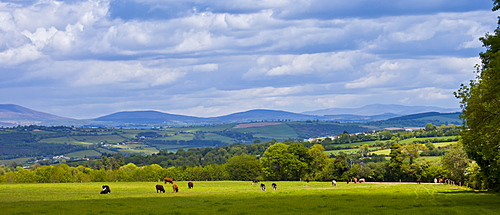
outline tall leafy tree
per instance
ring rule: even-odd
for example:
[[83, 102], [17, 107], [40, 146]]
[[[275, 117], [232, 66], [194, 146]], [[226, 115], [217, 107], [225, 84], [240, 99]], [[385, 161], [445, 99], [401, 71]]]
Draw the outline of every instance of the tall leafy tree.
[[[328, 165], [329, 161], [329, 157], [325, 152], [324, 153], [325, 149], [321, 144], [315, 144], [309, 149], [307, 153], [309, 158], [310, 158], [309, 165], [309, 175], [315, 180], [320, 180], [324, 176], [323, 171]], [[329, 173], [332, 174], [333, 172]]]
[[256, 157], [252, 155], [242, 154], [229, 158], [226, 162], [225, 167], [229, 175], [232, 180], [250, 180], [259, 176], [261, 171], [260, 164]]
[[401, 180], [403, 175], [404, 153], [403, 153], [401, 144], [397, 143], [394, 143], [391, 145], [390, 160], [389, 166], [391, 175], [394, 181], [395, 180]]
[[286, 144], [278, 142], [270, 146], [264, 153], [260, 160], [261, 161], [262, 169], [264, 175], [267, 180], [298, 180], [303, 175], [305, 170], [307, 167], [307, 163], [302, 161], [297, 154], [291, 153], [290, 154], [290, 150]]
[[457, 143], [446, 153], [442, 156], [441, 161], [443, 166], [446, 168], [450, 178], [458, 182], [464, 182], [465, 176], [465, 170], [470, 162], [461, 144]]
[[[464, 126], [461, 133], [464, 148], [470, 158], [475, 160], [480, 167], [486, 187], [496, 191], [500, 191], [500, 89], [500, 19], [499, 24], [493, 34], [487, 34], [480, 39], [487, 51], [480, 53], [481, 65], [476, 66], [476, 79], [470, 81], [468, 85], [462, 84], [461, 88], [454, 94], [460, 101], [463, 110], [461, 116]], [[500, 9], [500, 0], [494, 0], [493, 12]]]
[[342, 174], [348, 170], [349, 170], [349, 165], [347, 161], [347, 158], [345, 154], [340, 154], [338, 155], [337, 155], [333, 163], [333, 167], [334, 171], [333, 174], [338, 180], [342, 175]]

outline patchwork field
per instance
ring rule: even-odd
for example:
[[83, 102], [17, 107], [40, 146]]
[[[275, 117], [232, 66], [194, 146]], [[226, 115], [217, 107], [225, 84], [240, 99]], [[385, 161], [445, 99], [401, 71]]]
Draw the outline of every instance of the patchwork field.
[[155, 186], [158, 182], [105, 183], [111, 187], [111, 194], [99, 194], [102, 183], [35, 184], [0, 184], [0, 206], [3, 214], [189, 214], [496, 214], [500, 209], [500, 197], [496, 194], [482, 193], [460, 187], [437, 184], [364, 183], [358, 184], [339, 182], [335, 188], [328, 182], [277, 182], [279, 190], [273, 191], [270, 186], [272, 182], [264, 182], [267, 186], [267, 191], [260, 191], [259, 185], [253, 185], [248, 181], [200, 181], [194, 183], [194, 189], [187, 189], [187, 182], [176, 182], [180, 187], [179, 193], [173, 193], [170, 185], [165, 185], [167, 193], [156, 193]]

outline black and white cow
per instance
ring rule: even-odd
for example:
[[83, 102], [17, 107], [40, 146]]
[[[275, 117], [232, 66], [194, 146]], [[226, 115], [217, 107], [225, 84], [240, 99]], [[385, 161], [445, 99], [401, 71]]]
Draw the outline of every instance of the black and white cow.
[[107, 194], [111, 192], [110, 189], [111, 188], [107, 185], [103, 185], [102, 188], [102, 192], [101, 190], [100, 194]]
[[272, 183], [272, 186], [273, 190], [277, 190], [277, 184], [276, 183]]
[[264, 183], [261, 183], [260, 186], [262, 191], [266, 191], [266, 188]]

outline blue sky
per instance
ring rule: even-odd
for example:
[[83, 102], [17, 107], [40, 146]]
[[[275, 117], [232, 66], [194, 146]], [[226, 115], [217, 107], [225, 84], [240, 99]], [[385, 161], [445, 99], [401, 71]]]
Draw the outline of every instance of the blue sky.
[[375, 103], [386, 104], [418, 105], [459, 108], [458, 100], [452, 95], [461, 85], [473, 78], [474, 65], [479, 64], [478, 54], [484, 50], [478, 38], [495, 29], [498, 13], [491, 11], [492, 0], [378, 0], [245, 0], [231, 1], [209, 0], [123, 0], [59, 1], [3, 0], [0, 6], [0, 103], [21, 105], [36, 110], [71, 118], [93, 118], [123, 110], [156, 110], [169, 113], [204, 117], [217, 116], [253, 109], [269, 109], [301, 112], [329, 108], [353, 108]]

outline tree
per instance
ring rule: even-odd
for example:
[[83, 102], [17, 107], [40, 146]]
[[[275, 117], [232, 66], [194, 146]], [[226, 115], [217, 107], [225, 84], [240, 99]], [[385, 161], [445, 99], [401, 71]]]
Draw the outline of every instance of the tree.
[[427, 123], [425, 127], [425, 131], [433, 131], [437, 129], [437, 126], [432, 124], [433, 123]]
[[[477, 162], [480, 168], [486, 188], [496, 191], [500, 191], [500, 89], [500, 17], [499, 24], [492, 35], [488, 33], [480, 39], [487, 52], [480, 53], [481, 65], [476, 66], [476, 78], [467, 85], [462, 83], [461, 88], [454, 94], [460, 101], [462, 110], [461, 117], [463, 121], [463, 129], [461, 133], [464, 149], [469, 157]], [[494, 0], [494, 4], [493, 11], [500, 9], [500, 0]]]
[[243, 154], [238, 156], [234, 156], [228, 159], [225, 165], [226, 170], [229, 174], [230, 179], [235, 180], [250, 180], [259, 176], [261, 171], [261, 167], [259, 162], [256, 157], [252, 155]]
[[389, 165], [391, 175], [394, 181], [395, 180], [400, 180], [402, 179], [403, 167], [404, 155], [403, 153], [401, 144], [397, 143], [393, 143], [391, 146], [390, 158], [391, 157]]
[[278, 142], [268, 147], [268, 148], [264, 153], [260, 160], [262, 166], [262, 170], [266, 179], [271, 180], [296, 180], [300, 179], [304, 172], [307, 167], [307, 163], [301, 161], [297, 155], [290, 153], [287, 145], [283, 143]]
[[420, 152], [418, 151], [423, 151], [428, 150], [425, 145], [416, 143], [412, 143], [402, 147], [405, 154], [409, 159], [409, 163], [410, 165], [413, 164], [417, 157], [418, 158], [420, 156]]
[[333, 173], [336, 178], [340, 178], [343, 174], [345, 172], [349, 169], [349, 164], [347, 163], [347, 159], [345, 154], [341, 154], [337, 155], [334, 162], [333, 163], [333, 167], [334, 171]]
[[[310, 159], [309, 163], [309, 174], [312, 178], [313, 180], [317, 180], [323, 177], [323, 170], [327, 167], [328, 163], [329, 156], [324, 152], [325, 148], [322, 145], [318, 144], [314, 144], [307, 152], [307, 154]], [[332, 171], [331, 174], [333, 173]]]
[[467, 155], [463, 149], [462, 144], [461, 146], [460, 142], [456, 144], [452, 146], [452, 147], [448, 152], [443, 155], [441, 159], [442, 165], [446, 168], [449, 175], [450, 179], [460, 182], [464, 182], [465, 178], [465, 170], [471, 161], [468, 159]]

